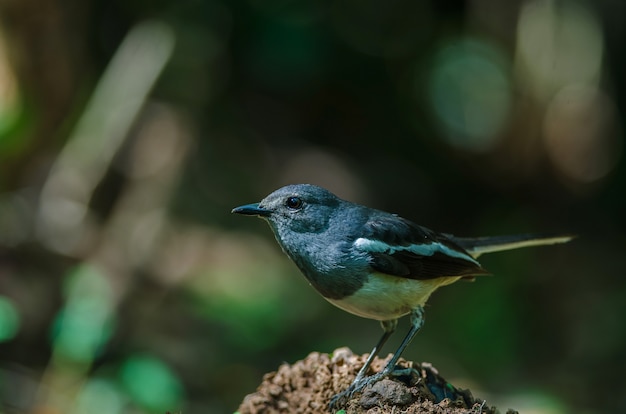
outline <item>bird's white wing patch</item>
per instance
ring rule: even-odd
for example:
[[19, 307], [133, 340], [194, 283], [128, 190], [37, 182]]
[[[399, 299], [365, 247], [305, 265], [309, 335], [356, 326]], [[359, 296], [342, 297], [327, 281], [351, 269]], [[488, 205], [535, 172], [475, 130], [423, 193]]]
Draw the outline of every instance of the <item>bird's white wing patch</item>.
[[408, 251], [423, 256], [431, 256], [438, 252], [446, 255], [452, 257], [468, 261], [480, 265], [477, 261], [469, 255], [452, 249], [438, 242], [416, 244], [412, 244], [404, 246], [393, 246], [379, 240], [375, 240], [364, 238], [357, 238], [354, 243], [354, 247], [360, 250], [373, 253], [382, 253], [393, 254], [399, 251]]

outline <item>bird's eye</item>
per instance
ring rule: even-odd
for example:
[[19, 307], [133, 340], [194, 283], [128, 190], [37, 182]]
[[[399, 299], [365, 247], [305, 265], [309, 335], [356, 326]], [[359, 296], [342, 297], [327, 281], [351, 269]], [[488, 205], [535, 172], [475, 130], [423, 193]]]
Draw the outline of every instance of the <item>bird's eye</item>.
[[293, 210], [297, 210], [301, 208], [303, 203], [302, 199], [301, 198], [292, 196], [293, 197], [288, 197], [285, 202], [285, 204], [289, 209]]

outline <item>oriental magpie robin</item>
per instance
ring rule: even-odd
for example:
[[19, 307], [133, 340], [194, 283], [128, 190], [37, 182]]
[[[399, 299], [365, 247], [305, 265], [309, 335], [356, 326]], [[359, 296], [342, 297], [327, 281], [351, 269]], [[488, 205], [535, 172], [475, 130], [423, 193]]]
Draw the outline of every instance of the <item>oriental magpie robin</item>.
[[[283, 250], [298, 267], [311, 284], [323, 297], [336, 306], [355, 315], [380, 321], [384, 332], [350, 387], [331, 401], [331, 406], [367, 385], [391, 374], [400, 356], [424, 323], [423, 306], [431, 294], [440, 287], [465, 279], [487, 274], [476, 259], [480, 254], [530, 246], [563, 243], [571, 240], [571, 236], [520, 235], [472, 238], [464, 238], [436, 232], [393, 214], [352, 203], [341, 199], [323, 188], [306, 184], [296, 184], [278, 189], [258, 203], [237, 207], [231, 212], [246, 215], [259, 216], [267, 221]], [[410, 314], [411, 328], [399, 347], [382, 372], [366, 377], [370, 364], [397, 326], [397, 319]]]

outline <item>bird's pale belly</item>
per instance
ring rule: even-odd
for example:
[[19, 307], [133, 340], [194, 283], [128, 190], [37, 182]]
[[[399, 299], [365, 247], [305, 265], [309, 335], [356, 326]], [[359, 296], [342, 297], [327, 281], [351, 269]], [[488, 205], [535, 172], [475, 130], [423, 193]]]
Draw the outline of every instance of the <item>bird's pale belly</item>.
[[326, 299], [331, 303], [340, 308], [355, 315], [376, 320], [389, 320], [398, 318], [407, 314], [413, 309], [424, 304], [435, 290], [440, 287], [457, 281], [461, 277], [449, 277], [424, 280], [416, 280], [376, 273], [371, 275], [368, 281], [356, 293], [341, 299]]

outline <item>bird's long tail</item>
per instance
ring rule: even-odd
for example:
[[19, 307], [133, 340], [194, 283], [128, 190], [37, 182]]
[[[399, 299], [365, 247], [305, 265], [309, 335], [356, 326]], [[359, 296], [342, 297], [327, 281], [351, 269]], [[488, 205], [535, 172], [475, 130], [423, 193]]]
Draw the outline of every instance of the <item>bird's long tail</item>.
[[476, 258], [482, 254], [525, 247], [556, 244], [564, 243], [568, 242], [576, 236], [570, 235], [553, 235], [531, 234], [523, 234], [521, 235], [498, 236], [490, 237], [464, 238], [463, 237], [449, 236], [453, 241], [468, 252], [472, 256]]

